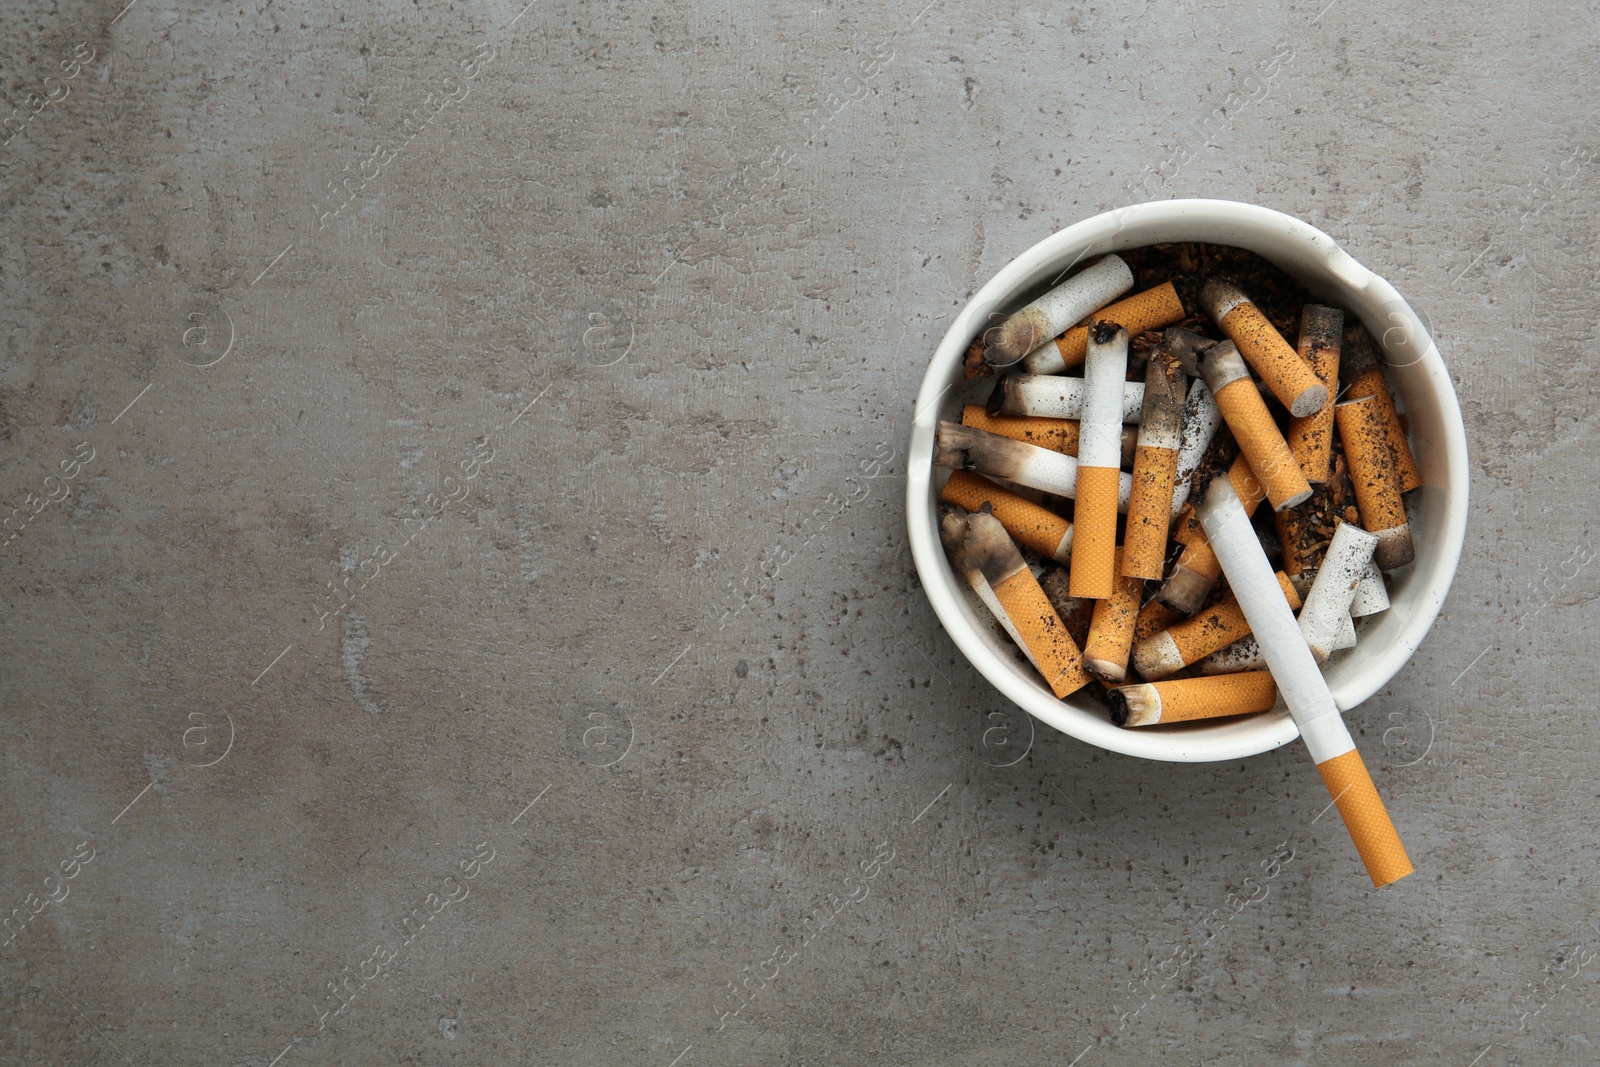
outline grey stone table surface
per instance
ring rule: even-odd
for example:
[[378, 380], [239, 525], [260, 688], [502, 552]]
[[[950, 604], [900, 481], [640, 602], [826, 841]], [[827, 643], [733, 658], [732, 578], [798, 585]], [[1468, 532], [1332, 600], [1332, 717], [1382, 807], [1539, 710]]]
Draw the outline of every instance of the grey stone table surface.
[[[1, 560], [0, 1063], [11, 1064], [1131, 1064], [1588, 1064], [1600, 1062], [1595, 695], [1596, 342], [1596, 9], [1540, 3], [1483, 9], [1334, 0], [1288, 5], [786, 4], [226, 0], [8, 2], [0, 16], [3, 229], [0, 493], [10, 516]], [[1474, 499], [1462, 568], [1443, 614], [1416, 658], [1350, 721], [1419, 869], [1374, 893], [1299, 746], [1227, 764], [1171, 766], [1112, 755], [1027, 723], [959, 656], [922, 596], [905, 543], [903, 493], [910, 404], [933, 346], [974, 288], [1042, 236], [1112, 206], [1178, 195], [1252, 200], [1310, 220], [1395, 284], [1432, 321], [1468, 421]]]

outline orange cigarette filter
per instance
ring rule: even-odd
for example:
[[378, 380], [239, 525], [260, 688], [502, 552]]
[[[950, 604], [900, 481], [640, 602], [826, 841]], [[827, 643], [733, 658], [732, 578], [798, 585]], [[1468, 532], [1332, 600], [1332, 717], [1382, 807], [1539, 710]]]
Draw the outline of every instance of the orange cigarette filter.
[[987, 502], [995, 516], [1015, 540], [1041, 554], [1062, 563], [1069, 561], [1073, 527], [1071, 522], [1020, 496], [978, 475], [964, 471], [954, 471], [950, 476], [940, 494], [941, 502], [959, 506], [970, 512], [980, 511]]
[[1079, 432], [1079, 421], [1039, 417], [991, 416], [983, 405], [970, 404], [963, 407], [961, 424], [1052, 450], [1074, 457], [1078, 454]]
[[1358, 751], [1353, 749], [1316, 765], [1336, 805], [1375, 887], [1381, 887], [1413, 873], [1414, 868]]
[[[1242, 608], [1230, 594], [1210, 607], [1138, 642], [1132, 652], [1133, 665], [1143, 678], [1152, 681], [1165, 677], [1250, 634], [1251, 630]], [[1298, 610], [1302, 600], [1281, 571], [1276, 575], [1291, 608]]]
[[1329, 389], [1246, 295], [1230, 284], [1213, 279], [1201, 287], [1200, 304], [1234, 344], [1244, 359], [1293, 416], [1308, 417], [1321, 408], [1330, 394]]
[[1388, 429], [1381, 404], [1375, 396], [1339, 403], [1335, 410], [1336, 421], [1363, 528], [1380, 538], [1373, 557], [1381, 569], [1389, 570], [1411, 563], [1414, 558], [1414, 549], [1400, 489], [1402, 482], [1398, 462], [1389, 441]]
[[1316, 412], [1303, 418], [1291, 417], [1286, 440], [1307, 480], [1314, 485], [1328, 482], [1332, 462], [1333, 408], [1338, 381], [1343, 317], [1342, 310], [1307, 304], [1302, 311], [1298, 348], [1299, 355], [1328, 390], [1326, 400]]
[[1077, 496], [1074, 511], [1076, 521], [1071, 545], [1070, 588], [1072, 595], [1097, 599], [1111, 596], [1115, 588], [1116, 567], [1115, 562], [1118, 484], [1120, 471], [1116, 468], [1086, 467], [1080, 466], [1078, 472]]
[[1118, 726], [1136, 727], [1254, 713], [1270, 710], [1276, 702], [1277, 688], [1269, 671], [1254, 671], [1165, 681], [1114, 689], [1111, 694], [1112, 720]]
[[1080, 650], [1029, 569], [1024, 567], [992, 589], [1018, 630], [1051, 689], [1058, 698], [1064, 698], [1090, 682], [1091, 678], [1084, 668]]
[[1370, 396], [1377, 400], [1385, 420], [1390, 444], [1395, 453], [1402, 494], [1422, 485], [1420, 473], [1399, 417], [1380, 362], [1364, 329], [1353, 323], [1345, 332], [1345, 343], [1349, 353], [1348, 385], [1345, 394], [1345, 399], [1359, 399]]
[[1224, 342], [1210, 350], [1205, 359], [1206, 379], [1224, 419], [1257, 478], [1261, 481], [1275, 511], [1301, 503], [1311, 495], [1311, 488], [1282, 434], [1278, 429], [1238, 353], [1229, 342]]
[[1181, 416], [1187, 379], [1177, 360], [1166, 354], [1152, 352], [1146, 371], [1145, 390], [1125, 528], [1123, 552], [1117, 573], [1141, 579], [1159, 580], [1163, 575], [1181, 436]]
[[1057, 567], [1050, 569], [1040, 580], [1042, 588], [1075, 642], [1080, 648], [1086, 643], [1096, 601], [1083, 598], [1075, 598], [1070, 595], [1068, 574], [1065, 568]]
[[[1110, 304], [1090, 316], [1091, 320], [1114, 322], [1126, 328], [1131, 336], [1170, 325], [1186, 317], [1184, 308], [1172, 283], [1169, 282]], [[1083, 364], [1086, 355], [1088, 334], [1087, 324], [1072, 327], [1055, 342], [1066, 370]]]
[[[1118, 684], [1124, 680], [1133, 639], [1143, 581], [1136, 577], [1128, 577], [1121, 574], [1124, 548], [1116, 548], [1114, 555], [1116, 578], [1112, 596], [1095, 601], [1088, 637], [1083, 652], [1085, 667], [1093, 675], [1110, 684]], [[1165, 504], [1170, 507], [1170, 486]]]
[[1156, 599], [1151, 599], [1140, 611], [1135, 621], [1134, 641], [1142, 640], [1167, 628], [1184, 617], [1181, 613]]

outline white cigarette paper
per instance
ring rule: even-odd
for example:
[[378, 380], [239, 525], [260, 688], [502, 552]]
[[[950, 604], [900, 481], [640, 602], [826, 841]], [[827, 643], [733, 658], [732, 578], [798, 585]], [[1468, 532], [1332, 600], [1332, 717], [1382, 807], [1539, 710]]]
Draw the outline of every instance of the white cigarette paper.
[[1196, 512], [1271, 672], [1314, 762], [1319, 765], [1356, 748], [1328, 687], [1247, 516], [1227, 477], [1214, 478]]
[[[1377, 536], [1350, 523], [1339, 522], [1311, 588], [1304, 601], [1298, 620], [1299, 628], [1319, 666], [1325, 665], [1336, 648], [1354, 646], [1355, 636], [1350, 610], [1356, 587], [1371, 560], [1378, 541]], [[1350, 642], [1341, 647], [1341, 638]]]
[[[1090, 326], [1085, 363], [1083, 413], [1081, 418], [1078, 460], [1082, 466], [1118, 469], [1121, 463], [1122, 406], [1125, 392], [1129, 335], [1125, 329], [1104, 324]], [[1140, 388], [1142, 413], [1144, 389]], [[1126, 510], [1125, 500], [1119, 510]]]
[[1092, 312], [1109, 304], [1132, 287], [1134, 279], [1129, 266], [1117, 255], [1108, 255], [1049, 291], [984, 334], [985, 362], [994, 367], [1009, 366], [1021, 360], [1035, 349], [1079, 322]]
[[[1000, 403], [989, 408], [990, 415], [1027, 416], [1082, 420], [1087, 393], [1086, 378], [1074, 376], [1012, 373], [999, 383]], [[1120, 423], [1139, 423], [1144, 397], [1144, 382], [1122, 382]]]
[[1350, 614], [1358, 619], [1389, 609], [1391, 604], [1381, 571], [1375, 562], [1370, 562], [1357, 584], [1351, 604]]
[[1171, 516], [1176, 519], [1187, 500], [1191, 490], [1192, 475], [1198, 467], [1223, 419], [1221, 412], [1209, 388], [1203, 380], [1197, 379], [1192, 384], [1182, 412], [1182, 424]]

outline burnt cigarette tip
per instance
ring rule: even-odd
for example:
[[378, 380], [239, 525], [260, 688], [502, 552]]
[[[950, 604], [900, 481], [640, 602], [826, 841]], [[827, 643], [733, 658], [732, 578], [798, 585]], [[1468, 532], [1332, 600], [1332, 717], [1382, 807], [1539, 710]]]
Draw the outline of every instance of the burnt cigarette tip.
[[1198, 297], [1198, 301], [1202, 308], [1214, 321], [1219, 322], [1231, 311], [1240, 304], [1248, 302], [1248, 297], [1235, 285], [1219, 278], [1207, 279], [1201, 288]]
[[1111, 344], [1116, 338], [1119, 332], [1125, 332], [1120, 324], [1106, 320], [1095, 322], [1089, 332], [1090, 339], [1096, 344], [1101, 345]]
[[1168, 607], [1185, 615], [1192, 615], [1199, 610], [1215, 584], [1214, 580], [1181, 565], [1174, 565], [1172, 572], [1156, 598]]
[[1306, 304], [1302, 311], [1301, 328], [1302, 336], [1312, 349], [1330, 349], [1339, 347], [1344, 330], [1344, 313], [1342, 309], [1310, 304]]
[[955, 553], [961, 549], [968, 532], [968, 513], [965, 509], [955, 505], [945, 505], [941, 508], [940, 533], [941, 542], [948, 551]]
[[992, 367], [1008, 367], [1020, 361], [1030, 352], [1045, 340], [1034, 315], [1016, 315], [984, 332], [984, 360]]
[[1100, 658], [1085, 656], [1084, 661], [1084, 667], [1091, 674], [1108, 685], [1119, 685], [1126, 679], [1126, 669], [1124, 665]]
[[1000, 417], [1003, 413], [1010, 375], [998, 377], [985, 403], [986, 412], [992, 417]]
[[1162, 348], [1168, 355], [1177, 360], [1185, 373], [1192, 377], [1200, 377], [1200, 358], [1206, 349], [1215, 344], [1213, 340], [1193, 331], [1174, 326], [1166, 329], [1163, 335]]
[[1118, 727], [1137, 727], [1157, 722], [1160, 704], [1153, 686], [1144, 684], [1112, 688], [1108, 694], [1111, 722]]

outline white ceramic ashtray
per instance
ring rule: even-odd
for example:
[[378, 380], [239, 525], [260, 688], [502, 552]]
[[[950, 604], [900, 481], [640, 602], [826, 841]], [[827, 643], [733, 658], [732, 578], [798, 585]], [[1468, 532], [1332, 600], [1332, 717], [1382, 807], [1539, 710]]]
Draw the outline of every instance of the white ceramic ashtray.
[[[1306, 637], [1338, 709], [1349, 710], [1387, 684], [1414, 653], [1442, 607], [1462, 552], [1469, 487], [1466, 442], [1457, 400], [1444, 364], [1421, 320], [1394, 288], [1352, 258], [1315, 227], [1262, 206], [1216, 200], [1177, 200], [1134, 205], [1076, 223], [1024, 252], [977, 292], [955, 319], [930, 361], [917, 401], [908, 457], [908, 521], [911, 549], [925, 591], [942, 624], [969, 661], [1008, 698], [1055, 729], [1112, 751], [1173, 762], [1225, 760], [1267, 751], [1293, 740], [1301, 731], [1281, 703], [1274, 710], [1134, 728], [1114, 724], [1097, 683], [1058, 697], [1060, 672], [1048, 685], [1041, 670], [1055, 670], [1023, 637], [1007, 638], [1018, 626], [993, 610], [996, 587], [973, 578], [979, 567], [965, 563], [959, 573], [941, 540], [940, 493], [953, 473], [969, 480], [985, 476], [1004, 489], [1058, 513], [1081, 481], [1069, 532], [1052, 557], [1053, 531], [1023, 539], [1010, 514], [970, 522], [970, 530], [999, 530], [1001, 518], [1038, 573], [1041, 562], [1061, 588], [1071, 578], [1074, 597], [1113, 599], [1113, 594], [1077, 590], [1096, 585], [1094, 567], [1110, 565], [1111, 544], [1116, 543], [1117, 569], [1105, 571], [1124, 584], [1123, 547], [1132, 548], [1133, 520], [1125, 520], [1128, 529], [1120, 535], [1116, 509], [1139, 513], [1139, 491], [1135, 488], [1130, 511], [1130, 477], [1135, 486], [1151, 460], [1134, 460], [1136, 438], [1140, 454], [1151, 445], [1153, 456], [1163, 437], [1154, 430], [1140, 434], [1137, 424], [1147, 386], [1153, 395], [1143, 422], [1151, 425], [1150, 411], [1175, 402], [1183, 409], [1186, 430], [1194, 400], [1193, 381], [1206, 382], [1216, 391], [1210, 417], [1235, 432], [1247, 421], [1250, 413], [1239, 414], [1239, 405], [1279, 404], [1273, 409], [1282, 436], [1268, 428], [1265, 435], [1294, 443], [1286, 465], [1262, 457], [1269, 444], [1246, 441], [1243, 432], [1232, 433], [1240, 452], [1239, 467], [1201, 472], [1238, 486], [1247, 458], [1260, 475], [1262, 506], [1255, 529], [1266, 530], [1307, 498], [1291, 485], [1305, 463], [1303, 448], [1319, 411], [1331, 426], [1337, 405], [1339, 454], [1322, 462], [1338, 474], [1326, 480], [1360, 492], [1377, 493], [1366, 470], [1373, 462], [1358, 454], [1360, 420], [1367, 419], [1371, 435], [1380, 433], [1375, 400], [1361, 400], [1358, 389], [1337, 397], [1338, 380], [1319, 388], [1314, 336], [1315, 312], [1331, 312], [1335, 339], [1329, 342], [1337, 362], [1340, 311], [1347, 340], [1359, 332], [1348, 329], [1359, 324], [1382, 365], [1377, 381], [1385, 381], [1397, 405], [1382, 401], [1389, 409], [1391, 439], [1400, 436], [1385, 456], [1400, 456], [1408, 447], [1415, 467], [1408, 475], [1403, 501], [1398, 488], [1383, 523], [1372, 518], [1381, 507], [1363, 496], [1360, 516], [1333, 490], [1308, 540], [1317, 540], [1315, 559], [1328, 565], [1307, 570], [1302, 595], [1319, 569], [1330, 573], [1323, 586], [1331, 586], [1335, 551], [1362, 549], [1354, 575], [1368, 558], [1381, 562], [1388, 582], [1378, 581], [1388, 607], [1360, 618], [1356, 634], [1350, 614], [1364, 614], [1346, 600], [1324, 621], [1331, 654]], [[1252, 280], [1228, 276], [1225, 256], [1215, 284], [1198, 285], [1209, 268], [1186, 260], [1179, 287], [1163, 297], [1170, 309], [1150, 323], [1176, 322], [1173, 306], [1181, 304], [1185, 324], [1205, 318], [1209, 342], [1192, 341], [1186, 364], [1189, 377], [1174, 369], [1182, 346], [1169, 330], [1152, 350], [1150, 326], [1135, 323], [1137, 314], [1127, 308], [1156, 281], [1161, 271], [1157, 257], [1245, 249], [1305, 291], [1298, 360], [1293, 347], [1297, 343], [1293, 329], [1275, 331], [1267, 320], [1269, 305], [1278, 308], [1278, 322], [1285, 319], [1272, 293], [1248, 293]], [[1073, 460], [1046, 457], [1039, 447], [1019, 460], [1012, 445], [985, 452], [986, 444], [1006, 444], [980, 428], [982, 417], [970, 405], [983, 405], [992, 414], [1081, 418], [1083, 441], [1056, 449]], [[1180, 524], [1174, 524], [1143, 589], [1161, 588], [1164, 596], [1192, 576], [1177, 573], [1183, 547], [1172, 542]], [[1121, 373], [1128, 366], [1129, 330], [1083, 330], [1097, 320], [1128, 322], [1152, 367], [1145, 385]], [[1172, 436], [1168, 451], [1186, 457], [1179, 460], [1178, 484], [1200, 455], [1180, 452], [1181, 430]], [[1274, 549], [1290, 542], [1283, 523], [1261, 538]], [[969, 378], [967, 366], [993, 360], [999, 373]], [[1012, 375], [1018, 371], [1082, 376], [1056, 388], [1063, 380]], [[1210, 671], [1186, 659], [1175, 676], [1178, 680]], [[1077, 337], [1062, 333], [1063, 366], [1051, 342], [1067, 326], [1077, 325]], [[1086, 661], [1096, 671], [1117, 669], [1091, 653]], [[1159, 386], [1154, 357], [1158, 353], [1170, 385]], [[1130, 664], [1125, 684], [1132, 687], [1143, 680]], [[1110, 305], [1124, 308], [1122, 317], [1099, 316]], [[1026, 475], [997, 464], [1033, 464]], [[1105, 351], [1122, 346], [1108, 373]], [[1283, 593], [1297, 610], [1301, 604], [1287, 585]], [[1159, 489], [1147, 489], [1143, 515]], [[1299, 625], [1310, 634], [1307, 611], [1302, 609]], [[1071, 556], [1076, 567], [1051, 571]], [[1272, 288], [1267, 274], [1252, 284]], [[1147, 670], [1153, 653], [1145, 648], [1143, 662]], [[1257, 344], [1252, 329], [1271, 339]], [[1119, 505], [1116, 467], [1123, 478]], [[965, 510], [956, 524], [968, 531]], [[1156, 400], [1154, 393], [1165, 389], [1166, 400]], [[1099, 673], [1109, 687], [1120, 683]]]

